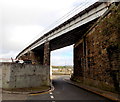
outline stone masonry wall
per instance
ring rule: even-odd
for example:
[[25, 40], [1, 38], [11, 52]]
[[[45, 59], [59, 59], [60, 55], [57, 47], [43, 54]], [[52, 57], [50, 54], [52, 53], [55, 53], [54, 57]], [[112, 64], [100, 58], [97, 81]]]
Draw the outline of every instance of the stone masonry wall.
[[2, 68], [0, 66], [0, 89], [2, 86]]
[[26, 64], [6, 63], [2, 63], [0, 66], [0, 67], [2, 70], [2, 87], [5, 88], [11, 89], [16, 88], [25, 88], [38, 87], [43, 85], [48, 86], [50, 85], [50, 79], [49, 68], [48, 68], [45, 66], [38, 65]]
[[35, 64], [39, 64], [43, 65], [43, 55], [44, 57], [43, 51], [39, 50], [39, 52], [31, 51], [30, 51], [24, 55], [23, 55], [17, 59], [20, 59], [18, 60], [28, 61], [30, 63]]
[[[74, 59], [77, 59], [73, 62], [78, 65], [73, 66], [75, 70], [74, 71], [73, 80], [75, 80], [91, 86], [97, 87], [101, 89], [110, 91], [114, 92], [118, 92], [118, 91], [120, 88], [120, 4], [117, 5], [119, 6], [115, 6], [106, 17], [101, 20], [83, 39], [76, 43], [74, 47], [74, 51], [77, 52], [74, 56]], [[76, 74], [77, 73], [79, 74]]]
[[50, 64], [50, 42], [46, 42], [44, 45], [44, 58], [43, 65], [49, 66]]

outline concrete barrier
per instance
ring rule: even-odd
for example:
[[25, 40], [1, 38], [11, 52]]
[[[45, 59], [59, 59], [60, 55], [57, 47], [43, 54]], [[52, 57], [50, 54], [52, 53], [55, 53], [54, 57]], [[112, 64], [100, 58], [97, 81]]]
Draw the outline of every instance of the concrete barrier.
[[0, 64], [0, 69], [2, 69], [2, 88], [6, 89], [23, 88], [27, 88], [38, 87], [43, 85], [50, 86], [50, 76], [49, 72], [50, 74], [49, 70], [50, 70], [48, 66], [37, 65], [27, 64], [10, 63], [9, 63], [4, 63]]

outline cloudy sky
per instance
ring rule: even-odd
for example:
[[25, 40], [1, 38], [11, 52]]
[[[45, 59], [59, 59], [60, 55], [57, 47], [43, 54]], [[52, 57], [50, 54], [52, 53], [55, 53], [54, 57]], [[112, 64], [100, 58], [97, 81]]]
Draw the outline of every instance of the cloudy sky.
[[[89, 0], [1, 0], [0, 3], [0, 58], [15, 58], [17, 54], [30, 44], [32, 42], [36, 39], [43, 35], [44, 34], [39, 32], [41, 32], [45, 29], [47, 29], [53, 26], [59, 18], [63, 17], [65, 14], [72, 10], [79, 11], [79, 10], [74, 8], [81, 8], [80, 5], [86, 1], [91, 1]], [[73, 46], [69, 46], [69, 47], [58, 50], [51, 52], [51, 61], [52, 65], [72, 65], [73, 63]]]

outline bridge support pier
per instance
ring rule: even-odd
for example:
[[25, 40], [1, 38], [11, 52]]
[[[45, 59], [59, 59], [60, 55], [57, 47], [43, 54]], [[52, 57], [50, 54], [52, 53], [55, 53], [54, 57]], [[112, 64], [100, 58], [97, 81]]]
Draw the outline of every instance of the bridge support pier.
[[[71, 79], [82, 83], [85, 85], [86, 83], [86, 85], [98, 88], [102, 90], [106, 90], [106, 89], [113, 92], [120, 93], [118, 92], [120, 85], [119, 76], [120, 76], [119, 72], [120, 72], [119, 68], [120, 64], [120, 44], [118, 39], [120, 38], [118, 29], [116, 28], [119, 27], [116, 22], [119, 22], [118, 16], [120, 16], [120, 11], [118, 10], [120, 7], [120, 6], [118, 7], [116, 7], [116, 12], [114, 12], [114, 9], [104, 18], [102, 20], [100, 19], [99, 23], [96, 24], [94, 28], [90, 29], [90, 31], [83, 37], [77, 42], [75, 43], [74, 48], [74, 73]], [[105, 25], [107, 26], [104, 26]]]
[[84, 47], [83, 41], [82, 39], [80, 43], [77, 47], [75, 43], [74, 48], [74, 75], [73, 76], [77, 78], [81, 81], [85, 80], [84, 79], [83, 76], [84, 78], [84, 68], [83, 64], [84, 60], [84, 50], [83, 45]]
[[44, 51], [43, 64], [46, 68], [47, 66], [47, 73], [46, 74], [48, 78], [48, 80], [46, 80], [46, 84], [49, 85], [50, 85], [51, 82], [50, 77], [50, 42], [46, 42], [44, 45]]
[[50, 46], [49, 42], [46, 42], [44, 45], [44, 56], [43, 65], [47, 65], [50, 66]]

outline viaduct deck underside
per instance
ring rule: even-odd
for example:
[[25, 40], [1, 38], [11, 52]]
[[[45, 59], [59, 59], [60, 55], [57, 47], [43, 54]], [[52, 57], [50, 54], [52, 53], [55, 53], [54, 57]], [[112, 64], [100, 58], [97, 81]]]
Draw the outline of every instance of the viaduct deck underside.
[[[89, 30], [87, 29], [91, 29], [89, 28], [98, 20], [96, 19], [92, 21], [77, 28], [62, 35], [63, 36], [56, 37], [56, 38], [51, 40], [50, 43], [50, 49], [51, 51], [61, 48], [68, 46], [69, 46], [76, 43], [78, 40], [82, 38], [84, 34]], [[42, 45], [39, 46], [32, 51], [36, 51], [34, 52], [38, 51], [43, 51], [44, 47], [43, 43]]]

